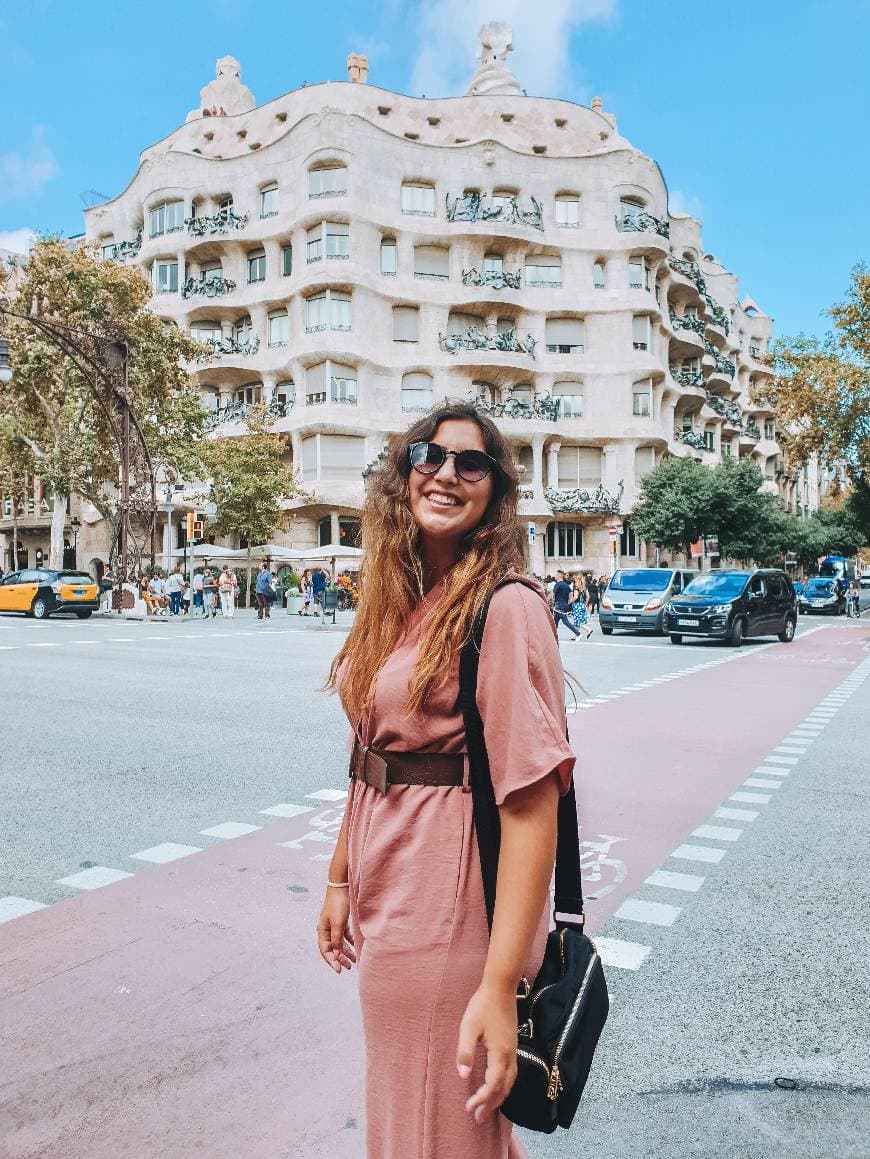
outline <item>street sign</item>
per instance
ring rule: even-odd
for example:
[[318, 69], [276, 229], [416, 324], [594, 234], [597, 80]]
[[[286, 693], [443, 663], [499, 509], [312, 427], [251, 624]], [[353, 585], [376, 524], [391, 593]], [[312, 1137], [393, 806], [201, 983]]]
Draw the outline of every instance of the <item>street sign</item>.
[[611, 541], [615, 541], [620, 535], [621, 529], [618, 525], [614, 524], [610, 524], [608, 527], [608, 533]]
[[534, 544], [536, 531], [536, 526], [533, 522], [529, 522], [527, 526], [528, 526], [528, 541], [530, 545]]

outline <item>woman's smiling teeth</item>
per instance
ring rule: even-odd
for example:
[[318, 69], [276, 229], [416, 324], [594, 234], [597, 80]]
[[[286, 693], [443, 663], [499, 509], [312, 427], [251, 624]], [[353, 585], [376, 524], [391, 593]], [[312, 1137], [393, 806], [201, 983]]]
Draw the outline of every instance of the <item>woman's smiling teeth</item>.
[[460, 502], [457, 498], [442, 493], [430, 492], [427, 496], [430, 502], [440, 507], [458, 506]]

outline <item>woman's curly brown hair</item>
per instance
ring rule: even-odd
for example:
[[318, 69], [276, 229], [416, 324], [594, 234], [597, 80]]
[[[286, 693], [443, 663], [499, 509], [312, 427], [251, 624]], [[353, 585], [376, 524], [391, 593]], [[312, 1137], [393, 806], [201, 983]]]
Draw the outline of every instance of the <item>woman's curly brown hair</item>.
[[423, 634], [409, 690], [408, 712], [422, 712], [429, 694], [448, 680], [454, 663], [488, 594], [508, 573], [524, 571], [523, 538], [517, 522], [518, 476], [511, 449], [493, 422], [468, 402], [445, 402], [421, 417], [405, 433], [390, 438], [385, 463], [370, 476], [361, 518], [364, 555], [360, 584], [361, 597], [354, 624], [344, 645], [333, 661], [325, 688], [339, 689], [343, 707], [352, 721], [359, 721], [371, 707], [377, 675], [403, 635], [409, 616], [425, 594], [420, 531], [411, 513], [408, 477], [410, 473], [409, 448], [412, 443], [432, 440], [439, 425], [448, 419], [473, 421], [480, 429], [486, 451], [499, 465], [493, 473], [493, 495], [480, 524], [464, 537], [460, 558], [444, 577], [444, 593]]

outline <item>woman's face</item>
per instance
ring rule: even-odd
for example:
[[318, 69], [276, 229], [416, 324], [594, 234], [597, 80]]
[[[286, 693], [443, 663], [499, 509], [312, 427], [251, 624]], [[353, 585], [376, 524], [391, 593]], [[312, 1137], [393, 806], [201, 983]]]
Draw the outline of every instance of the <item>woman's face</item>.
[[[424, 542], [458, 541], [481, 523], [493, 494], [494, 483], [492, 473], [477, 483], [464, 480], [456, 473], [454, 456], [448, 456], [436, 474], [426, 476], [411, 468], [409, 475], [409, 497], [411, 513], [422, 533]], [[486, 452], [482, 432], [474, 421], [466, 419], [447, 419], [440, 423], [430, 440], [452, 451], [475, 450]]]

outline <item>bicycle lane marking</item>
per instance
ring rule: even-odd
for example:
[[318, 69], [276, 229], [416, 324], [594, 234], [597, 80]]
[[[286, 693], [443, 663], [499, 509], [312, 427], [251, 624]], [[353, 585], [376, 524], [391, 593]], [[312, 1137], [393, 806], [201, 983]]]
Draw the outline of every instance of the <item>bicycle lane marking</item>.
[[[708, 871], [730, 846], [726, 841], [721, 850], [690, 836], [739, 788], [818, 703], [864, 659], [863, 641], [837, 639], [849, 629], [833, 629], [743, 656], [741, 662], [706, 668], [681, 684], [678, 702], [666, 684], [653, 684], [625, 698], [596, 705], [594, 712], [570, 717], [571, 742], [578, 756], [576, 778], [582, 841], [594, 843], [599, 834], [619, 834], [615, 850], [602, 855], [602, 881], [613, 886], [602, 893], [589, 881], [589, 930], [597, 930], [682, 846], [690, 850], [685, 859], [667, 869]], [[794, 678], [785, 683], [778, 674], [785, 666]], [[704, 870], [697, 863], [703, 859], [710, 863]], [[763, 824], [763, 814], [751, 823]]]

